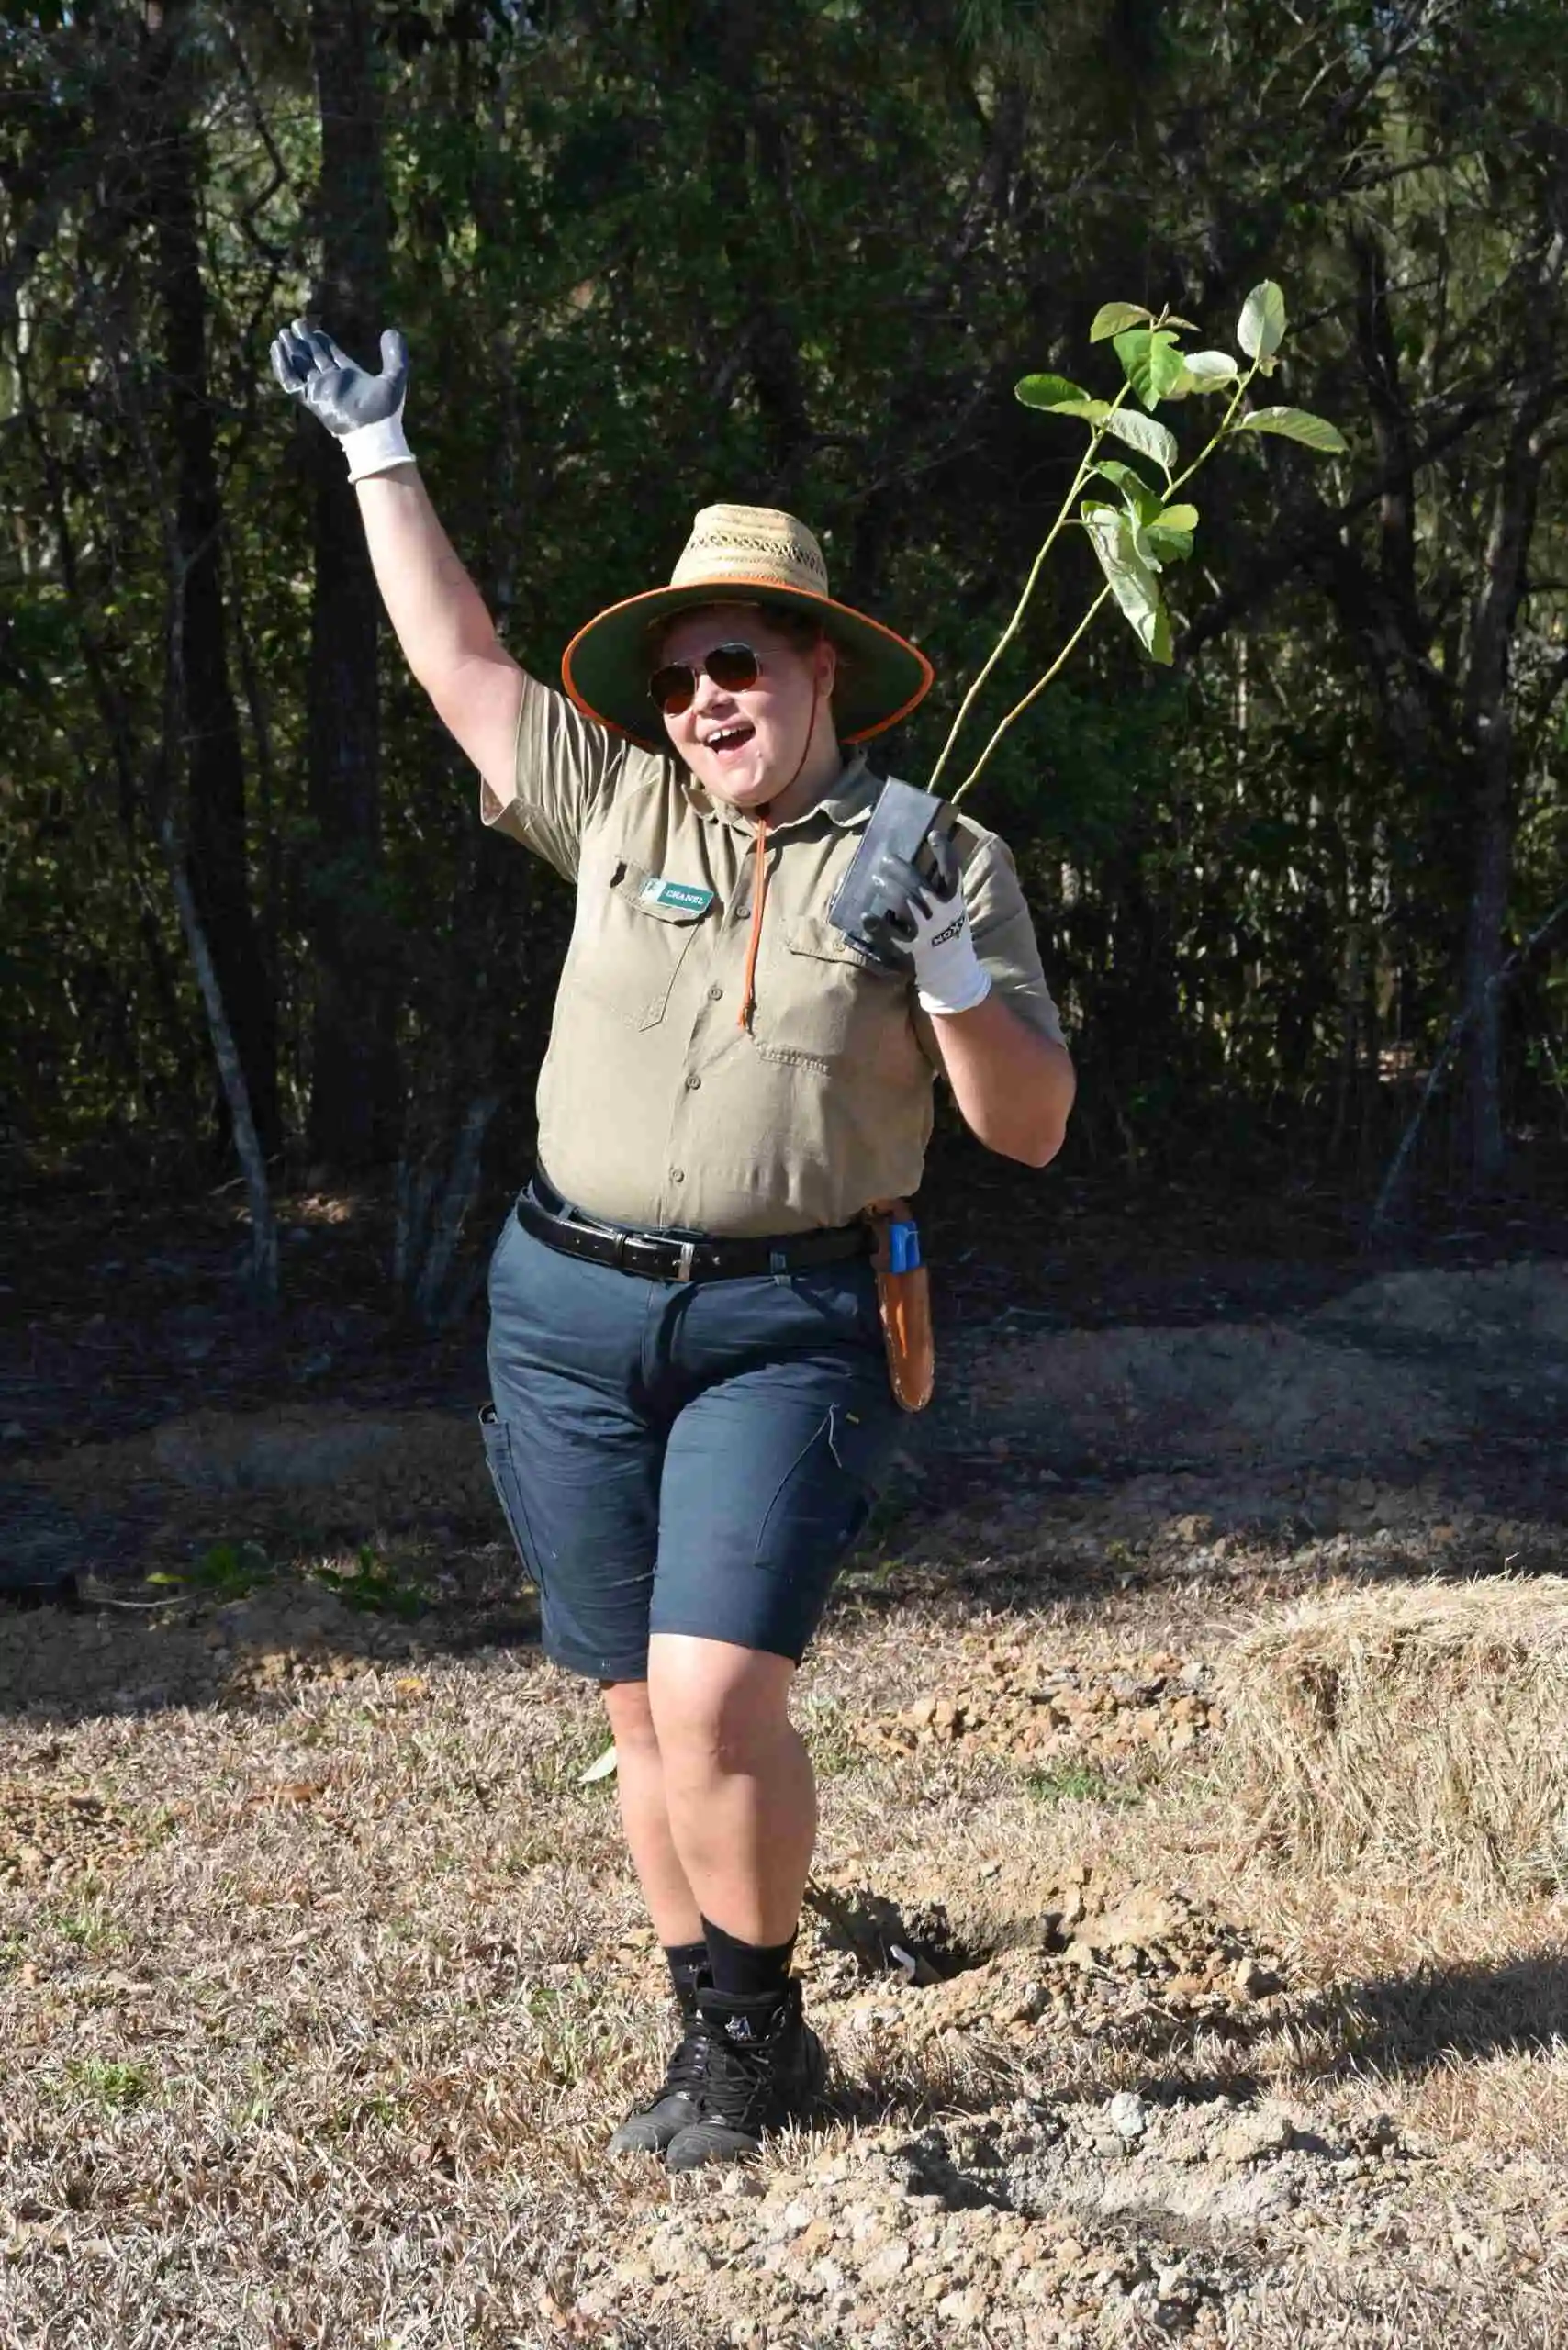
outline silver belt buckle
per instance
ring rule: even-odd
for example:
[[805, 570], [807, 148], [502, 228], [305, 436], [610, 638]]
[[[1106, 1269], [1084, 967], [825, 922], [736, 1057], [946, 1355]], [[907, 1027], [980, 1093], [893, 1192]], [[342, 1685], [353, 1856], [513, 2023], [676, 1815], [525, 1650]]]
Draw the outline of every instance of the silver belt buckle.
[[691, 1281], [696, 1243], [687, 1240], [680, 1245], [678, 1256], [677, 1280], [683, 1283]]

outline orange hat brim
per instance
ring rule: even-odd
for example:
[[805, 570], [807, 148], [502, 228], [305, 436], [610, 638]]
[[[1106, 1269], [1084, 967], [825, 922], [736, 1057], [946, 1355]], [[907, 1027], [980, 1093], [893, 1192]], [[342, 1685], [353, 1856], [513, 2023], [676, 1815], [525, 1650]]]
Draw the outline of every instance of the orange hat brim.
[[835, 726], [841, 743], [861, 743], [890, 728], [917, 706], [935, 681], [933, 666], [918, 647], [868, 616], [821, 593], [728, 576], [650, 590], [608, 607], [575, 634], [563, 654], [562, 677], [566, 693], [584, 713], [649, 750], [668, 750], [661, 717], [647, 695], [647, 631], [658, 621], [700, 605], [734, 601], [818, 614], [827, 638], [850, 656], [833, 696]]

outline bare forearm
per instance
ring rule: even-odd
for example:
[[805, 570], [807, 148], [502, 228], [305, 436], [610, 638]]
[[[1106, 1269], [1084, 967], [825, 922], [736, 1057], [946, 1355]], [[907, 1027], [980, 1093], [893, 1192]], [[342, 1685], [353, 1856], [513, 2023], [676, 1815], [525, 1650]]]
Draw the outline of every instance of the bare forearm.
[[1061, 1147], [1076, 1088], [1072, 1064], [1065, 1048], [1044, 1037], [993, 992], [970, 1011], [933, 1019], [937, 1046], [961, 1114], [980, 1141], [998, 1153], [1036, 1167], [1044, 1167]]
[[449, 542], [415, 466], [409, 464], [361, 480], [357, 495], [378, 588], [396, 635], [413, 675], [439, 702], [444, 687], [468, 661], [496, 658], [498, 643], [493, 621], [477, 590]]
[[522, 671], [500, 643], [485, 603], [446, 537], [418, 473], [410, 464], [361, 479], [356, 489], [375, 576], [390, 620], [410, 668], [451, 733], [502, 799], [513, 789], [518, 715], [526, 688]]

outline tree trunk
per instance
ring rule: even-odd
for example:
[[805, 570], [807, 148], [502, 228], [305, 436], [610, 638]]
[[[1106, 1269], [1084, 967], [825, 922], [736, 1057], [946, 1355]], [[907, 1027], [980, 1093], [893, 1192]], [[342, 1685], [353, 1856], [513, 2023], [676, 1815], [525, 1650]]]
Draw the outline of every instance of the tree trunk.
[[172, 553], [173, 709], [183, 736], [177, 755], [187, 779], [186, 858], [194, 903], [208, 946], [262, 1150], [272, 1157], [281, 1144], [274, 990], [260, 947], [249, 886], [245, 767], [237, 713], [230, 682], [221, 557], [223, 521], [207, 371], [207, 307], [194, 196], [199, 176], [185, 95], [174, 84], [148, 165], [150, 203], [155, 226], [156, 279], [164, 328], [163, 349], [168, 421], [174, 446], [174, 509]]
[[[364, 1172], [385, 1147], [397, 1089], [390, 1037], [390, 959], [386, 921], [380, 909], [380, 755], [376, 665], [379, 599], [353, 492], [339, 445], [311, 423], [306, 440], [315, 475], [315, 571], [308, 698], [309, 797], [316, 855], [308, 913], [316, 968], [309, 1136], [312, 1158], [341, 1173]], [[316, 304], [317, 317], [356, 359], [374, 364], [384, 317], [389, 239], [371, 0], [312, 0], [309, 23], [321, 124], [321, 269]]]
[[1506, 1140], [1503, 1113], [1503, 973], [1512, 853], [1511, 730], [1506, 710], [1499, 711], [1479, 757], [1472, 890], [1466, 925], [1463, 1002], [1464, 1135], [1469, 1179], [1479, 1189], [1494, 1188], [1504, 1173]]

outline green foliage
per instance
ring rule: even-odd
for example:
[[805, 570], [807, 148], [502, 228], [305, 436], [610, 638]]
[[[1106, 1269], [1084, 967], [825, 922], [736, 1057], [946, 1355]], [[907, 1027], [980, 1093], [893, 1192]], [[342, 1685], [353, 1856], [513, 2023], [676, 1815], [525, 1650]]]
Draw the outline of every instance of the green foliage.
[[1137, 396], [1150, 411], [1180, 384], [1183, 372], [1183, 359], [1175, 333], [1168, 329], [1141, 328], [1126, 330], [1114, 338], [1114, 345], [1127, 380]]
[[1169, 666], [1172, 657], [1169, 620], [1153, 567], [1139, 550], [1137, 524], [1127, 513], [1085, 502], [1083, 520], [1093, 549], [1115, 600], [1151, 659]]
[[210, 1546], [190, 1566], [178, 1570], [158, 1570], [146, 1578], [151, 1584], [224, 1598], [241, 1598], [275, 1577], [276, 1569], [260, 1545], [249, 1539], [237, 1542], [222, 1541]]
[[[1236, 386], [1220, 424], [1179, 477], [1188, 482], [1225, 442], [1249, 425], [1281, 433], [1325, 453], [1344, 449], [1340, 435], [1321, 420], [1293, 409], [1271, 408], [1249, 418], [1239, 406], [1256, 375], [1273, 361], [1284, 334], [1285, 312], [1279, 286], [1266, 281], [1247, 297], [1239, 336], [1253, 364], [1245, 373], [1223, 352], [1199, 352], [1195, 375], [1189, 366], [1177, 332], [1198, 330], [1166, 309], [1156, 315], [1126, 302], [1103, 305], [1096, 314], [1091, 339], [1111, 337], [1126, 379], [1125, 391], [1110, 403], [1093, 398], [1067, 379], [1048, 373], [1026, 376], [1014, 386], [1023, 405], [1089, 423], [1090, 445], [1028, 573], [1020, 602], [965, 698], [934, 772], [935, 789], [978, 696], [1017, 632], [1081, 486], [1091, 477], [1107, 478], [1123, 491], [1124, 511], [1085, 498], [1078, 514], [1111, 595], [1150, 659], [1163, 667], [1173, 663], [1172, 632], [1159, 577], [1165, 565], [1192, 556], [1198, 511], [1179, 500], [1166, 515], [1162, 498], [1135, 469], [1102, 455], [1103, 440], [1111, 434], [1159, 465], [1165, 476], [1165, 497], [1173, 498], [1180, 452], [1175, 435], [1151, 414], [1164, 397], [1185, 397], [1192, 389], [1234, 382]], [[976, 783], [1006, 733], [1058, 675], [1086, 632], [1103, 597], [1079, 620], [1056, 659], [999, 725], [953, 798], [960, 800]], [[1135, 392], [1148, 414], [1124, 406], [1126, 390]]]
[[[1289, 1134], [1288, 1164], [1372, 1169], [1403, 1115], [1408, 1080], [1446, 1031], [1474, 879], [1477, 745], [1463, 682], [1509, 449], [1539, 361], [1547, 403], [1531, 429], [1556, 449], [1568, 332], [1549, 262], [1568, 70], [1557, 8], [1307, 12], [1287, 43], [1264, 0], [1168, 9], [1137, 38], [1099, 3], [1058, 13], [980, 0], [890, 14], [856, 0], [790, 0], [741, 18], [574, 0], [546, 12], [403, 9], [380, 50], [396, 316], [414, 355], [408, 427], [444, 522], [520, 657], [549, 677], [566, 636], [604, 600], [664, 577], [700, 501], [751, 497], [799, 510], [823, 532], [835, 588], [920, 638], [939, 669], [938, 692], [886, 754], [895, 772], [926, 773], [1011, 615], [1054, 515], [1067, 520], [973, 715], [1019, 711], [988, 758], [982, 814], [1005, 819], [1085, 1069], [1075, 1147], [1137, 1164]], [[123, 111], [149, 32], [145, 12], [108, 0], [92, 10], [11, 9], [0, 174], [8, 271], [28, 222], [43, 238], [0, 329], [0, 678], [7, 715], [0, 829], [0, 1137], [50, 1169], [94, 1153], [106, 1171], [213, 1180], [212, 1071], [148, 806], [171, 765], [169, 547], [181, 441], [145, 174], [169, 124]], [[353, 903], [375, 923], [411, 1123], [441, 1124], [481, 1091], [507, 1097], [493, 1150], [520, 1159], [571, 901], [551, 874], [475, 824], [473, 779], [395, 658], [384, 651], [380, 871], [323, 861], [306, 801], [312, 491], [299, 427], [269, 389], [265, 341], [317, 278], [319, 131], [302, 6], [221, 16], [192, 0], [176, 95], [200, 128], [196, 221], [219, 480], [227, 654], [246, 756], [245, 874], [277, 1011], [283, 1100], [297, 1137], [312, 1087], [313, 903]], [[1563, 889], [1563, 458], [1550, 457], [1531, 516], [1528, 585], [1505, 631], [1511, 743], [1509, 936], [1527, 934]], [[1534, 963], [1503, 1044], [1519, 1113], [1562, 1133], [1561, 1081], [1545, 1054], [1562, 957]], [[1399, 429], [1417, 453], [1409, 549], [1395, 577], [1376, 478]], [[1086, 632], [1047, 691], [1030, 699], [1100, 592], [1126, 621]], [[1360, 565], [1398, 595], [1358, 612], [1344, 588]], [[1385, 684], [1377, 670], [1390, 610], [1414, 615]], [[1401, 698], [1439, 713], [1413, 741], [1389, 731]], [[265, 1566], [207, 1569], [215, 1590], [244, 1590]], [[1183, 478], [1217, 432], [1214, 486]], [[1383, 308], [1368, 293], [1368, 241], [1383, 254]]]
[[1136, 1806], [1141, 1799], [1137, 1792], [1113, 1781], [1101, 1770], [1089, 1762], [1066, 1761], [1039, 1767], [1027, 1773], [1025, 1783], [1030, 1795], [1047, 1807], [1071, 1801], [1086, 1801], [1118, 1807]]
[[1238, 418], [1236, 431], [1271, 433], [1291, 440], [1323, 453], [1344, 453], [1347, 446], [1342, 435], [1326, 420], [1289, 407], [1271, 407], [1251, 411]]
[[1271, 281], [1265, 281], [1249, 292], [1238, 326], [1238, 339], [1244, 352], [1254, 361], [1260, 372], [1271, 374], [1276, 357], [1286, 330], [1286, 314], [1282, 288]]
[[1025, 405], [1045, 409], [1062, 408], [1070, 413], [1081, 414], [1090, 406], [1103, 412], [1109, 404], [1091, 401], [1089, 396], [1064, 376], [1049, 374], [1037, 374], [1024, 377], [1015, 387], [1017, 398]]
[[313, 1569], [313, 1579], [338, 1598], [343, 1606], [358, 1613], [389, 1616], [409, 1621], [424, 1613], [429, 1604], [429, 1591], [421, 1578], [400, 1573], [379, 1555], [371, 1545], [360, 1547], [353, 1568], [344, 1571], [319, 1565]]
[[66, 2076], [77, 2092], [112, 2110], [125, 2111], [143, 2101], [154, 2083], [151, 2066], [140, 2061], [84, 2058], [67, 2061]]

